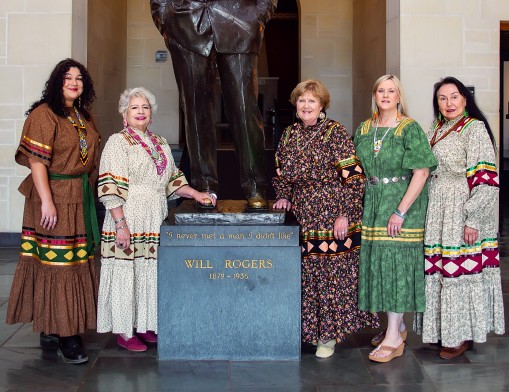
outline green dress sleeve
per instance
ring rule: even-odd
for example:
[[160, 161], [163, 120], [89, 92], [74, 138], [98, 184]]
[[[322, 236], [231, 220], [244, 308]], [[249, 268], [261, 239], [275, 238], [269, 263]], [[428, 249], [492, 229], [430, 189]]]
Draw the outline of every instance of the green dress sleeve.
[[413, 121], [407, 125], [403, 131], [404, 145], [405, 151], [403, 156], [402, 167], [410, 170], [424, 168], [429, 168], [431, 172], [435, 170], [438, 164], [438, 163], [432, 151], [425, 133], [417, 122]]

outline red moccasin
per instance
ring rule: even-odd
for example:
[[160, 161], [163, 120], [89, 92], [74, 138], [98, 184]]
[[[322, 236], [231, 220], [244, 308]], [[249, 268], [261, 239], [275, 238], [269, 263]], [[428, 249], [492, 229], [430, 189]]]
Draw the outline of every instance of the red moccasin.
[[137, 352], [143, 352], [147, 350], [147, 346], [135, 335], [129, 339], [124, 339], [120, 334], [117, 339], [117, 344], [121, 347], [122, 347], [130, 351]]
[[142, 333], [140, 332], [136, 332], [136, 334], [140, 339], [146, 343], [157, 343], [158, 339], [157, 335], [155, 332], [151, 331], [147, 331]]

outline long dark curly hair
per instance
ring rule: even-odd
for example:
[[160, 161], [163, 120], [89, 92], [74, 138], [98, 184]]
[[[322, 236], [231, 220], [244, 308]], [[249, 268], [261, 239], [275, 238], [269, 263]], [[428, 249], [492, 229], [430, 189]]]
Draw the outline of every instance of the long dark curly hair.
[[452, 84], [456, 86], [459, 92], [466, 100], [466, 111], [468, 112], [468, 116], [483, 122], [486, 128], [491, 141], [495, 148], [495, 140], [492, 131], [485, 115], [478, 106], [474, 97], [468, 88], [460, 81], [454, 77], [448, 76], [442, 79], [434, 85], [433, 98], [433, 108], [436, 121], [438, 121], [440, 112], [439, 108], [437, 92], [443, 85]]
[[65, 105], [63, 94], [63, 85], [65, 80], [65, 76], [69, 69], [73, 67], [78, 68], [82, 76], [83, 86], [83, 91], [79, 99], [75, 101], [74, 106], [76, 106], [86, 119], [90, 120], [91, 116], [89, 111], [92, 103], [96, 96], [94, 89], [93, 82], [85, 66], [73, 59], [68, 58], [59, 62], [55, 67], [46, 83], [40, 99], [32, 104], [25, 114], [28, 115], [37, 107], [44, 103], [48, 104], [54, 113], [62, 117], [67, 117], [69, 114]]

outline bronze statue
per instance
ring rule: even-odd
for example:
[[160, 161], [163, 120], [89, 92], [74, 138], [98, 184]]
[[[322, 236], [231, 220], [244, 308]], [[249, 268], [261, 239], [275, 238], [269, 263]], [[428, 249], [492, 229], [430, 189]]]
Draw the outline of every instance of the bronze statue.
[[226, 115], [233, 133], [236, 150], [240, 163], [241, 186], [248, 203], [248, 208], [253, 210], [269, 208], [265, 196], [267, 182], [264, 145], [263, 120], [257, 104], [257, 62], [266, 22], [271, 18], [278, 0], [150, 0], [153, 20], [163, 37], [171, 55], [185, 120], [185, 129], [191, 169], [191, 184], [198, 190], [216, 193], [218, 188], [216, 134], [214, 116], [214, 86], [216, 65], [221, 81]]

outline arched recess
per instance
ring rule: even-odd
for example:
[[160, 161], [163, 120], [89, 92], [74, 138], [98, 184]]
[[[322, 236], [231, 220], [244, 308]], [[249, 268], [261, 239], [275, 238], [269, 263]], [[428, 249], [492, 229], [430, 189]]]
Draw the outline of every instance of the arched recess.
[[[290, 124], [293, 120], [293, 107], [289, 102], [289, 97], [291, 92], [295, 86], [300, 80], [300, 72], [299, 49], [300, 45], [299, 32], [299, 22], [298, 0], [279, 0], [276, 12], [271, 20], [267, 25], [265, 33], [265, 47], [268, 69], [268, 77], [278, 77], [278, 86], [277, 97], [274, 104], [279, 115], [283, 127]], [[261, 58], [263, 62], [263, 51]]]

